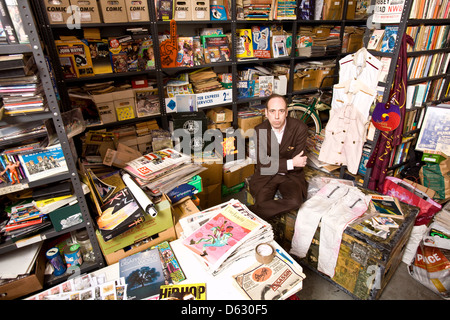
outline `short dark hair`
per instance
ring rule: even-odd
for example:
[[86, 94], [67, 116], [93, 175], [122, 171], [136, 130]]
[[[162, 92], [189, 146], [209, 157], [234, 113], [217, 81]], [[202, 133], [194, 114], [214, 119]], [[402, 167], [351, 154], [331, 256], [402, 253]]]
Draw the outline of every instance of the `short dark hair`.
[[267, 108], [270, 101], [271, 100], [275, 98], [281, 98], [284, 102], [286, 106], [287, 109], [288, 104], [286, 98], [284, 96], [274, 93], [272, 93], [266, 101], [265, 105], [266, 107]]

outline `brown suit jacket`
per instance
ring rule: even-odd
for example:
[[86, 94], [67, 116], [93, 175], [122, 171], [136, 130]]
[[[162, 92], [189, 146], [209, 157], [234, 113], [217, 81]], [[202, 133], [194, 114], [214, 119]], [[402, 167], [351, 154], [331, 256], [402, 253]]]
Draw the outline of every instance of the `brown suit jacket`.
[[[257, 162], [254, 175], [250, 178], [250, 191], [253, 194], [262, 188], [274, 175], [280, 173], [285, 175], [288, 182], [293, 182], [305, 200], [307, 189], [303, 168], [297, 167], [289, 171], [287, 169], [287, 160], [291, 159], [303, 150], [305, 155], [305, 149], [308, 131], [307, 125], [298, 119], [287, 117], [286, 121], [286, 125], [281, 144], [279, 144], [268, 120], [267, 120], [255, 127], [256, 137]], [[271, 153], [272, 142], [278, 144], [278, 153], [273, 155]], [[269, 174], [263, 172], [272, 166], [275, 167], [275, 173]], [[278, 166], [274, 166], [276, 163], [278, 157]]]

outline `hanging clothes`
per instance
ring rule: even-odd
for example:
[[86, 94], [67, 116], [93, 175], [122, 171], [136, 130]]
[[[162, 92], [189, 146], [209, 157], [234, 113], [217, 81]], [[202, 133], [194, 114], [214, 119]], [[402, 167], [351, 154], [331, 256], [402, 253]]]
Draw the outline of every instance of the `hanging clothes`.
[[366, 140], [366, 136], [369, 119], [370, 108], [376, 95], [376, 88], [378, 83], [378, 79], [381, 69], [382, 63], [372, 55], [363, 47], [354, 54], [348, 55], [340, 60], [339, 81], [333, 88], [333, 95], [329, 120], [325, 129], [325, 137], [319, 155], [319, 161], [337, 165], [346, 165], [348, 169], [352, 174], [356, 174], [358, 170], [364, 144]]
[[339, 254], [342, 235], [346, 227], [353, 221], [362, 215], [367, 210], [370, 200], [370, 196], [364, 194], [356, 187], [348, 186], [332, 180], [318, 191], [317, 193], [305, 202], [300, 208], [297, 215], [290, 253], [301, 258], [305, 258], [319, 223], [321, 223], [319, 252], [318, 261], [318, 270], [331, 277], [334, 276], [337, 259]]
[[366, 166], [368, 168], [372, 168], [370, 179], [367, 187], [372, 190], [381, 191], [386, 175], [390, 156], [393, 148], [401, 144], [405, 113], [407, 70], [407, 44], [414, 45], [414, 40], [408, 35], [404, 33], [401, 42], [394, 80], [390, 92], [388, 101], [397, 104], [400, 108], [400, 113], [401, 119], [400, 124], [395, 130], [389, 131], [381, 131], [371, 155]]

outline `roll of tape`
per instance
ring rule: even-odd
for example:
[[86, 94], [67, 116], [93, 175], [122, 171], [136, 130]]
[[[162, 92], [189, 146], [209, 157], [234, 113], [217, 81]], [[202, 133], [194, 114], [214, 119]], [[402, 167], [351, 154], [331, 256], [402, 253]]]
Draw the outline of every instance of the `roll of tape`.
[[255, 249], [255, 252], [256, 260], [260, 263], [266, 264], [271, 262], [273, 259], [275, 255], [275, 250], [271, 245], [266, 243], [261, 243], [263, 244], [258, 244]]

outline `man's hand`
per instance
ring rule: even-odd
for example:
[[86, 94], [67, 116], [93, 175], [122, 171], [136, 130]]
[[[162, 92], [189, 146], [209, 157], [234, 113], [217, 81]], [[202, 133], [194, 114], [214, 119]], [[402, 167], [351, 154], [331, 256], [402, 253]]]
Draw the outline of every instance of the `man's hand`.
[[307, 156], [303, 156], [303, 151], [300, 152], [300, 153], [292, 158], [293, 162], [293, 166], [296, 167], [305, 167], [307, 162]]

